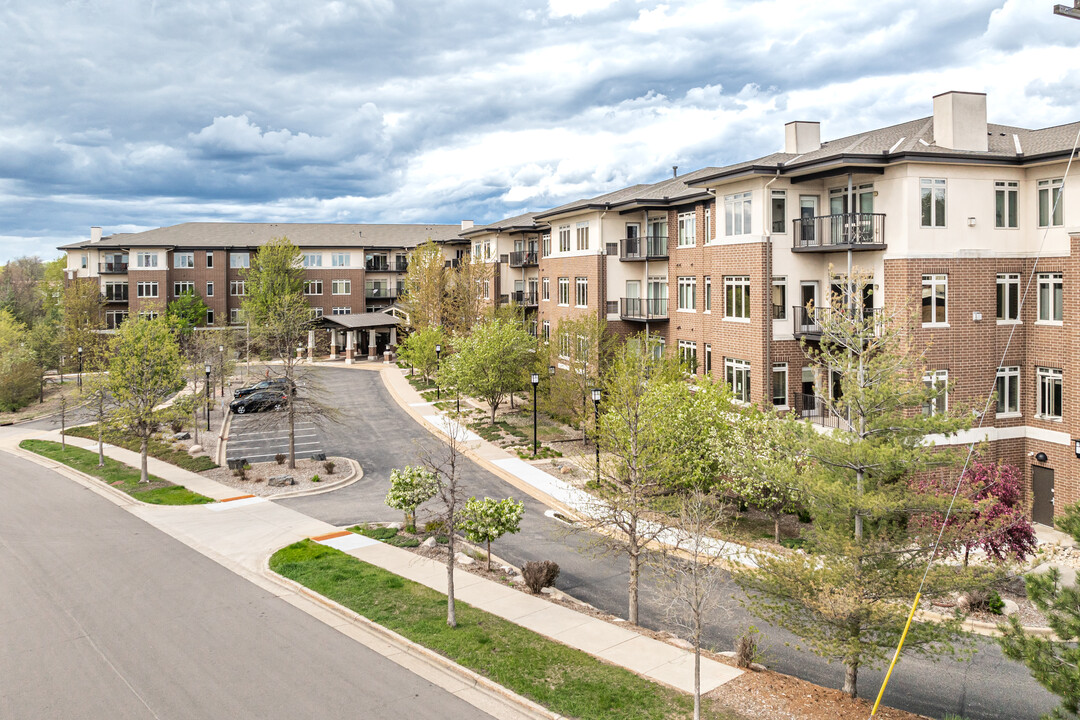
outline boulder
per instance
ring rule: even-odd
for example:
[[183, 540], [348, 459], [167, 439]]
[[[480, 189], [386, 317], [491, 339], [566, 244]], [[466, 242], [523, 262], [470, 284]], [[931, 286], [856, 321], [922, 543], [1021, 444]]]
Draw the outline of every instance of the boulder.
[[272, 476], [267, 479], [267, 485], [271, 487], [278, 487], [294, 485], [296, 480], [290, 475], [279, 475], [277, 476]]
[[1007, 598], [1003, 598], [1004, 606], [1002, 611], [1005, 616], [1013, 615], [1019, 612], [1019, 608], [1018, 604], [1014, 601]]
[[386, 525], [387, 528], [395, 529], [397, 530], [401, 530], [403, 526], [402, 523], [398, 522], [393, 522]]
[[187, 431], [183, 431], [174, 434], [170, 437], [174, 440], [186, 440], [191, 438], [191, 434]]
[[459, 552], [455, 554], [455, 560], [459, 565], [468, 566], [475, 564], [475, 560], [464, 553]]
[[194, 455], [203, 451], [203, 447], [198, 444], [193, 444], [188, 450], [189, 454]]
[[421, 547], [430, 548], [434, 548], [437, 544], [435, 537], [429, 537], [421, 543]]

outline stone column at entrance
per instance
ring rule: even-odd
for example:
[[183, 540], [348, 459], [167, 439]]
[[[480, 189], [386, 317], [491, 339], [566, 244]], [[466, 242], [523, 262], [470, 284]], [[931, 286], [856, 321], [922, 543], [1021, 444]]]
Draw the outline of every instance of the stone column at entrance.
[[396, 350], [397, 346], [397, 342], [396, 327], [391, 327], [390, 332], [390, 345]]
[[353, 364], [355, 331], [353, 330], [346, 330], [346, 356], [345, 363], [349, 365]]
[[337, 357], [338, 337], [336, 329], [330, 329], [330, 359], [336, 361]]
[[308, 337], [307, 353], [307, 357], [309, 361], [313, 361], [314, 354], [315, 338], [315, 330], [309, 330]]
[[368, 350], [368, 360], [373, 361], [376, 359], [377, 349], [376, 334], [375, 330], [369, 330], [368, 333], [369, 337]]

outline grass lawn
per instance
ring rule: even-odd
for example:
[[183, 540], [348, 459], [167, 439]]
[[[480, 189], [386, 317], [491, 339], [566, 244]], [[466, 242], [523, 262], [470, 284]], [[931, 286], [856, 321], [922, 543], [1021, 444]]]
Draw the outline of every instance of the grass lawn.
[[[277, 551], [270, 560], [271, 569], [436, 652], [560, 714], [584, 720], [671, 720], [692, 716], [692, 697], [642, 678], [622, 668], [616, 667], [459, 601], [457, 605], [458, 628], [446, 627], [446, 596], [334, 549], [306, 540]], [[733, 716], [705, 708], [702, 717], [733, 720]]]
[[[215, 468], [219, 466], [206, 456], [193, 457], [184, 450], [176, 450], [169, 444], [152, 438], [148, 445], [148, 454], [155, 458], [193, 472], [199, 472]], [[128, 438], [117, 432], [106, 430], [103, 438], [106, 443], [127, 449], [136, 452], [140, 452], [140, 440]], [[67, 429], [67, 435], [91, 439], [96, 441], [98, 436], [97, 425], [93, 424]]]
[[69, 446], [65, 449], [57, 442], [38, 440], [25, 440], [20, 443], [20, 447], [61, 463], [102, 480], [143, 502], [161, 505], [189, 505], [211, 503], [212, 499], [193, 492], [182, 486], [175, 485], [152, 475], [149, 476], [150, 483], [139, 484], [140, 470], [106, 457], [104, 467], [97, 467], [98, 457], [97, 452]]

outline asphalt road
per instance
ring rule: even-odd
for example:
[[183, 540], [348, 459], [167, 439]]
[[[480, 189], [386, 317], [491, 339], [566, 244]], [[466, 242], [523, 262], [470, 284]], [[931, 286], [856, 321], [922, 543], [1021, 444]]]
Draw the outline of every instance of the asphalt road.
[[[386, 390], [377, 372], [321, 367], [314, 374], [330, 392], [346, 420], [321, 429], [327, 454], [354, 458], [365, 468], [363, 480], [329, 494], [278, 501], [285, 505], [338, 526], [365, 521], [399, 520], [401, 515], [383, 504], [391, 469], [417, 463], [422, 448], [437, 448], [438, 440], [401, 409]], [[1024, 667], [1006, 659], [994, 643], [980, 638], [974, 643], [978, 650], [970, 661], [942, 660], [936, 663], [916, 656], [905, 656], [893, 675], [885, 703], [936, 718], [950, 712], [971, 720], [1033, 720], [1057, 704], [1053, 697], [1032, 680]], [[557, 587], [606, 611], [625, 618], [628, 575], [624, 559], [597, 558], [592, 552], [589, 534], [568, 533], [565, 525], [543, 515], [547, 507], [466, 459], [461, 469], [468, 494], [496, 497], [512, 496], [525, 503], [526, 512], [520, 533], [495, 542], [492, 552], [519, 566], [527, 560], [553, 560], [561, 566]], [[828, 687], [841, 687], [844, 669], [799, 648], [799, 639], [748, 614], [738, 602], [741, 592], [731, 583], [724, 594], [733, 598], [714, 617], [707, 633], [706, 643], [720, 649], [730, 649], [735, 638], [753, 624], [762, 629], [767, 650], [766, 663], [772, 668]], [[641, 585], [641, 623], [656, 630], [670, 626], [663, 613], [664, 601], [653, 576], [646, 572]], [[865, 668], [860, 671], [859, 693], [864, 697], [875, 697], [883, 674]]]
[[[233, 414], [230, 424], [228, 442], [226, 446], [227, 460], [244, 459], [251, 463], [266, 462], [274, 459], [276, 454], [288, 454], [289, 442], [289, 432], [287, 416], [284, 412], [265, 411], [258, 413]], [[297, 421], [294, 428], [295, 450], [297, 457], [310, 457], [314, 454], [324, 452], [317, 427], [311, 421]]]
[[0, 452], [0, 643], [0, 719], [235, 719], [358, 718], [401, 717], [463, 720], [488, 716], [261, 589], [70, 480], [34, 464]]

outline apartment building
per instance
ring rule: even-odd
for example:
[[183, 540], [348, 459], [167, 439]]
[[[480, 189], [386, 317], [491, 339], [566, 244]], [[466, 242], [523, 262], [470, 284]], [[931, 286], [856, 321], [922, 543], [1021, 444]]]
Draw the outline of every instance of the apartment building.
[[461, 232], [461, 237], [469, 242], [473, 257], [491, 265], [491, 275], [478, 290], [490, 307], [514, 303], [524, 309], [528, 328], [535, 335], [537, 331], [536, 315], [540, 290], [538, 270], [541, 244], [551, 242], [547, 224], [536, 222], [534, 213], [528, 213], [483, 226], [474, 226]]

